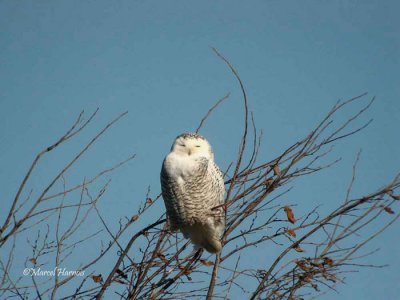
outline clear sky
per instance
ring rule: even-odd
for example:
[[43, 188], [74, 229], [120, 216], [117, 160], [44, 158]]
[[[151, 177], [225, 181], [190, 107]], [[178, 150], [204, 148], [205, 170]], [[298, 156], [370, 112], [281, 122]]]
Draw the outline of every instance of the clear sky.
[[[240, 91], [230, 72], [212, 52], [210, 46], [218, 48], [237, 68], [248, 90], [250, 107], [254, 112], [258, 128], [264, 130], [264, 143], [260, 159], [267, 161], [308, 132], [338, 99], [345, 99], [366, 92], [378, 98], [364, 120], [374, 117], [372, 125], [355, 137], [340, 144], [335, 155], [344, 157], [341, 164], [326, 172], [309, 184], [294, 191], [295, 197], [310, 206], [317, 203], [328, 205], [342, 200], [351, 174], [351, 164], [358, 150], [363, 149], [355, 193], [374, 191], [400, 171], [399, 141], [400, 107], [400, 22], [398, 1], [363, 0], [331, 1], [16, 1], [0, 1], [0, 194], [1, 204], [0, 219], [36, 153], [56, 139], [69, 125], [83, 108], [88, 113], [100, 107], [99, 116], [87, 135], [69, 144], [45, 160], [30, 184], [36, 189], [63, 164], [96, 129], [122, 111], [128, 110], [129, 114], [98, 143], [67, 179], [75, 182], [136, 152], [138, 158], [114, 174], [110, 190], [101, 204], [109, 220], [133, 214], [150, 184], [153, 196], [160, 192], [158, 180], [160, 165], [173, 140], [179, 133], [194, 130], [203, 115], [215, 100], [231, 91], [231, 97], [212, 117], [202, 132], [212, 143], [218, 164], [224, 169], [234, 159], [241, 132], [242, 108]], [[349, 275], [345, 284], [339, 287], [340, 299], [395, 299], [399, 296], [400, 243], [398, 236], [400, 223], [371, 244], [370, 249], [380, 247], [381, 251], [374, 256], [374, 262], [391, 266], [377, 270], [365, 269], [361, 273]], [[269, 249], [260, 248], [260, 254], [268, 256]], [[338, 299], [334, 292], [324, 299]]]

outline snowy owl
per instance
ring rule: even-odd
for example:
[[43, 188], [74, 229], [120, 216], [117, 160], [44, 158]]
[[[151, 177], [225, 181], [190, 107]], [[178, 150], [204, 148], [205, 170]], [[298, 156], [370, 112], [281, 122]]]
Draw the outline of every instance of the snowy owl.
[[164, 159], [160, 176], [161, 182], [162, 194], [166, 208], [170, 229], [174, 231], [179, 230], [182, 232], [185, 238], [189, 238], [196, 247], [204, 248], [211, 253], [219, 253], [222, 247], [221, 238], [225, 228], [224, 219], [224, 212], [223, 208], [225, 191], [222, 173], [214, 162], [214, 155], [211, 146], [205, 138], [197, 134], [191, 133], [185, 133], [178, 136], [175, 140], [172, 146], [171, 151]]

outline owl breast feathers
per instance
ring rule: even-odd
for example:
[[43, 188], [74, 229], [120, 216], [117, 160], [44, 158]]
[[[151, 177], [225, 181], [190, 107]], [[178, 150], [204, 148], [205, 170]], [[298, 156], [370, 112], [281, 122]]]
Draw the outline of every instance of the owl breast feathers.
[[225, 191], [223, 177], [218, 167], [214, 162], [214, 156], [210, 145], [205, 138], [197, 134], [186, 133], [177, 137], [171, 149], [171, 151], [165, 158], [162, 166], [161, 175], [161, 182], [162, 194], [166, 208], [167, 216], [171, 230], [175, 231], [180, 230], [186, 238], [190, 239], [196, 247], [204, 248], [211, 253], [217, 253], [222, 249], [221, 238], [225, 228], [224, 219], [224, 212], [223, 207]]

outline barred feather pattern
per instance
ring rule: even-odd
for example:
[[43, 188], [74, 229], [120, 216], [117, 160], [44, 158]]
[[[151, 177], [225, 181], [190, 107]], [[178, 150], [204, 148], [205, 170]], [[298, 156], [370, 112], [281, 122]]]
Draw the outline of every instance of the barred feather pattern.
[[171, 230], [175, 231], [180, 230], [186, 238], [190, 238], [197, 247], [201, 247], [212, 253], [220, 252], [221, 247], [220, 239], [224, 231], [224, 212], [223, 207], [225, 191], [223, 177], [218, 167], [213, 160], [213, 155], [209, 157], [197, 157], [193, 159], [185, 156], [177, 155], [172, 151], [164, 160], [160, 176], [161, 182], [162, 193], [167, 212], [167, 216]]

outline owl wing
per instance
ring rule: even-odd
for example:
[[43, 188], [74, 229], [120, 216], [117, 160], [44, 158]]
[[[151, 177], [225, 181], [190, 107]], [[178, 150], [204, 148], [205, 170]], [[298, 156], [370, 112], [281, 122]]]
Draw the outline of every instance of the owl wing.
[[216, 164], [213, 161], [210, 167], [210, 176], [213, 183], [213, 189], [215, 196], [214, 204], [211, 209], [215, 224], [215, 228], [217, 232], [217, 235], [220, 239], [224, 231], [225, 227], [225, 209], [223, 205], [225, 197], [225, 187], [222, 173]]
[[223, 173], [222, 173], [217, 165], [213, 162], [213, 165], [212, 170], [213, 168], [212, 175], [213, 177], [216, 182], [216, 186], [217, 192], [219, 196], [219, 204], [223, 204], [224, 203], [225, 189], [225, 185], [223, 177]]
[[180, 207], [179, 198], [176, 192], [176, 184], [168, 173], [165, 168], [165, 162], [164, 160], [162, 167], [160, 175], [160, 179], [161, 185], [162, 195], [164, 202], [166, 208], [167, 218], [169, 222], [170, 230], [174, 231], [178, 230], [179, 226], [179, 215]]

